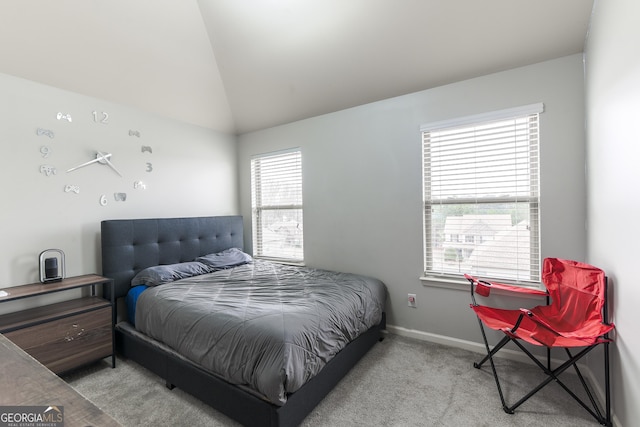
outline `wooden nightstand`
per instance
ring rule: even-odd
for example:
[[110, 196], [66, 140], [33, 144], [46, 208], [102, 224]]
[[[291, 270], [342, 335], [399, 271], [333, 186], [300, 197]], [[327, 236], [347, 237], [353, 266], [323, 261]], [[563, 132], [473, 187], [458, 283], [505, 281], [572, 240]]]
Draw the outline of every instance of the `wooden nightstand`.
[[90, 288], [90, 295], [7, 314], [0, 316], [0, 332], [9, 339], [52, 371], [59, 374], [89, 363], [111, 356], [112, 360], [112, 367], [115, 367], [114, 337], [113, 330], [115, 312], [114, 301], [107, 300], [96, 295], [96, 286], [100, 285], [113, 287], [113, 280], [99, 275], [91, 274], [67, 278], [59, 282], [45, 284], [37, 283], [0, 289], [9, 295], [0, 296], [0, 303], [86, 287]]

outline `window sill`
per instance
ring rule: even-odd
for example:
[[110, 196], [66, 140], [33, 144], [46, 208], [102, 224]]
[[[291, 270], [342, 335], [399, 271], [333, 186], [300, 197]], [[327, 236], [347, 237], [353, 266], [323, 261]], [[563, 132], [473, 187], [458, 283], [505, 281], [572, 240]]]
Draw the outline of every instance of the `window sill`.
[[263, 257], [255, 257], [253, 258], [258, 259], [276, 263], [295, 266], [305, 266], [305, 262], [303, 261], [295, 261], [277, 258]]
[[442, 277], [422, 276], [419, 278], [423, 285], [433, 287], [450, 289], [468, 292], [469, 290], [469, 282], [465, 279], [458, 279]]

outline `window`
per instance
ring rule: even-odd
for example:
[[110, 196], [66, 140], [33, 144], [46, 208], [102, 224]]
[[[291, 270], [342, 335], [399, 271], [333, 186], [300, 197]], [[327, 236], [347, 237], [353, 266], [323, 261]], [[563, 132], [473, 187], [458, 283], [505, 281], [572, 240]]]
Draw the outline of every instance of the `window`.
[[252, 220], [254, 256], [259, 257], [298, 262], [303, 261], [303, 216], [302, 193], [302, 173], [301, 150], [296, 150], [262, 155], [251, 159]]
[[428, 124], [421, 127], [423, 142], [424, 238], [425, 276], [459, 276], [464, 273], [523, 284], [540, 282], [539, 211], [539, 113], [543, 111], [542, 103], [454, 120]]

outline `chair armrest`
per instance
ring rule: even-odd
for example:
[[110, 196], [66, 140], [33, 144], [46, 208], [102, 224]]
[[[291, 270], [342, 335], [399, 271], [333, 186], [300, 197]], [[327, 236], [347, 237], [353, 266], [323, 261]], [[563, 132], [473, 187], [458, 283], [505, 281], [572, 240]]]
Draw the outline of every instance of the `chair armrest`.
[[508, 292], [531, 295], [544, 296], [548, 296], [548, 292], [542, 290], [523, 287], [519, 286], [481, 280], [479, 280], [473, 276], [465, 274], [465, 278], [470, 281], [472, 292], [475, 284], [477, 294], [484, 296], [489, 296], [491, 289], [497, 289]]

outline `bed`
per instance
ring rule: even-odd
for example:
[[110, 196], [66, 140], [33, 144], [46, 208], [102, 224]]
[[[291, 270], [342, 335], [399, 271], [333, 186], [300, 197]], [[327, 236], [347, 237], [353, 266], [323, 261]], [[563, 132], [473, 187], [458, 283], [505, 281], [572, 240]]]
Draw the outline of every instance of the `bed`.
[[[118, 301], [118, 322], [115, 326], [116, 348], [119, 354], [140, 364], [164, 379], [169, 388], [179, 387], [244, 425], [251, 426], [294, 426], [299, 424], [381, 337], [385, 324], [384, 305], [386, 292], [383, 283], [370, 277], [285, 265], [247, 258], [244, 262], [228, 263], [228, 253], [232, 262], [243, 255], [243, 220], [241, 216], [107, 220], [101, 223], [102, 274], [114, 280], [113, 295]], [[175, 276], [178, 280], [150, 287], [137, 297], [137, 308], [129, 321], [122, 302], [135, 284], [147, 281], [148, 272], [175, 266], [198, 270], [201, 261], [208, 271]], [[340, 305], [353, 306], [357, 315], [344, 317], [338, 313]], [[271, 342], [271, 335], [284, 338], [276, 343]], [[346, 290], [356, 290], [358, 294], [342, 294]], [[215, 332], [206, 332], [219, 326], [223, 328]], [[202, 313], [216, 313], [216, 319]], [[110, 298], [109, 289], [105, 289], [105, 297]], [[239, 318], [242, 325], [233, 324]]]

